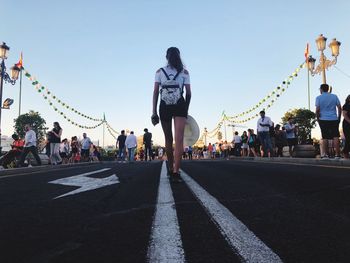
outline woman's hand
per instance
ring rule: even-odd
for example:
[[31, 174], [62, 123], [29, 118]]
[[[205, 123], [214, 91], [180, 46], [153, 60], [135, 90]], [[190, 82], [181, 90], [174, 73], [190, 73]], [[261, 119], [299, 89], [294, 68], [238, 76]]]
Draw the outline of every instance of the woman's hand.
[[154, 126], [158, 124], [159, 122], [159, 117], [157, 113], [154, 113], [151, 117], [151, 121]]

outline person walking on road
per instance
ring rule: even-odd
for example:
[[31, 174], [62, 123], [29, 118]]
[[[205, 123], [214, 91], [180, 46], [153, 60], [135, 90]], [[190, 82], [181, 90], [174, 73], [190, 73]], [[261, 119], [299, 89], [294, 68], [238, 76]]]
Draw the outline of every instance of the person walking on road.
[[316, 99], [316, 117], [318, 121], [321, 131], [322, 136], [321, 147], [321, 159], [328, 159], [328, 141], [333, 141], [333, 145], [335, 149], [335, 159], [340, 159], [340, 144], [339, 139], [340, 135], [339, 130], [339, 125], [342, 112], [341, 105], [338, 97], [334, 94], [329, 93], [329, 84], [321, 84], [320, 89], [321, 94]]
[[343, 150], [344, 156], [344, 158], [349, 159], [350, 145], [350, 95], [347, 96], [345, 103], [342, 108], [343, 112], [343, 117], [344, 117], [342, 125], [345, 138], [345, 145]]
[[135, 150], [137, 146], [137, 140], [136, 136], [135, 136], [133, 131], [131, 131], [129, 135], [127, 137], [125, 141], [125, 145], [128, 150], [128, 159], [129, 163], [130, 163], [134, 162]]
[[86, 133], [83, 133], [83, 138], [81, 142], [81, 160], [84, 161], [89, 161], [90, 153], [90, 149], [93, 144], [91, 140], [87, 135]]
[[[259, 139], [261, 143], [264, 154], [265, 155], [267, 154], [268, 158], [269, 156], [270, 158], [273, 153], [273, 149], [270, 136], [270, 129], [273, 125], [273, 123], [269, 117], [265, 116], [265, 111], [260, 111], [260, 113], [261, 119], [260, 117], [257, 123], [257, 130]], [[260, 157], [264, 157], [263, 155]]]
[[235, 135], [233, 139], [232, 144], [234, 148], [234, 156], [238, 157], [241, 156], [242, 142], [242, 138], [236, 130]]
[[286, 133], [287, 140], [289, 148], [289, 153], [291, 158], [293, 156], [293, 152], [294, 148], [298, 143], [296, 136], [296, 127], [294, 123], [294, 121], [292, 117], [289, 117], [288, 120], [288, 122], [284, 125]]
[[36, 161], [38, 166], [42, 165], [41, 164], [41, 160], [38, 154], [37, 143], [37, 139], [36, 134], [32, 129], [31, 125], [27, 124], [25, 126], [26, 135], [25, 133], [25, 143], [24, 148], [19, 161], [19, 165], [20, 167], [24, 165], [24, 163], [25, 159], [29, 152], [31, 152], [33, 155]]
[[50, 131], [50, 160], [52, 165], [62, 164], [62, 159], [60, 155], [60, 147], [61, 141], [62, 129], [57, 121], [53, 123], [54, 128]]
[[145, 132], [143, 136], [143, 143], [145, 147], [145, 161], [147, 161], [149, 156], [149, 161], [151, 161], [153, 156], [152, 155], [152, 133], [149, 132], [147, 128], [145, 128], [144, 131]]
[[118, 152], [117, 159], [119, 161], [125, 161], [126, 151], [125, 145], [125, 141], [127, 137], [125, 134], [125, 130], [122, 130], [120, 135], [118, 137], [116, 143], [116, 147], [118, 148]]
[[[168, 170], [172, 181], [177, 182], [181, 182], [180, 171], [181, 158], [183, 153], [184, 145], [183, 146], [185, 124], [187, 119], [191, 96], [190, 77], [189, 72], [185, 69], [181, 59], [179, 49], [175, 47], [170, 47], [167, 51], [166, 58], [168, 62], [167, 66], [160, 69], [156, 72], [153, 95], [153, 114], [151, 118], [154, 126], [159, 122], [159, 117], [157, 111], [158, 98], [160, 94], [160, 100], [159, 113], [162, 127], [165, 137], [166, 153], [168, 161]], [[175, 134], [175, 152], [174, 154], [173, 147], [172, 121], [174, 118]], [[183, 96], [185, 86], [186, 96]]]

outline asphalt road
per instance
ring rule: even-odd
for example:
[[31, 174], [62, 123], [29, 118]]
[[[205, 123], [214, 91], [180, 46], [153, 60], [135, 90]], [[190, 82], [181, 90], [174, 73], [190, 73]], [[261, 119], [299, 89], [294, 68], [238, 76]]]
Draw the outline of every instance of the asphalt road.
[[21, 171], [21, 173], [0, 177], [0, 263], [33, 262], [37, 263], [46, 262], [192, 262], [350, 262], [350, 169], [343, 167], [328, 167], [231, 160], [227, 161], [201, 161], [183, 162], [183, 183], [169, 183], [162, 162], [126, 164], [108, 163], [76, 167]]

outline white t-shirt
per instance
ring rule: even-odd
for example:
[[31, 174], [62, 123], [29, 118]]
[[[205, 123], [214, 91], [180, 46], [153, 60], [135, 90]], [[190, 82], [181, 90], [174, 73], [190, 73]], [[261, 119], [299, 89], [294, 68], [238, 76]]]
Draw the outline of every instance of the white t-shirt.
[[287, 123], [286, 123], [284, 127], [285, 127], [286, 131], [286, 135], [287, 139], [294, 139], [295, 137], [295, 131], [294, 133], [295, 126], [294, 124], [290, 124], [289, 122]]
[[125, 144], [128, 149], [133, 148], [137, 146], [137, 139], [135, 135], [133, 134], [129, 134], [131, 135], [128, 135], [126, 139]]
[[[269, 132], [269, 130], [270, 128], [273, 124], [270, 118], [266, 116], [264, 118], [260, 118], [257, 123], [257, 131], [260, 132]], [[262, 126], [259, 124], [265, 124], [263, 125], [269, 124], [270, 127], [266, 127], [268, 126]]]
[[[189, 73], [187, 70], [183, 69], [179, 75], [177, 77], [175, 81], [178, 83], [180, 87], [182, 87], [186, 84], [190, 84], [190, 78]], [[164, 73], [160, 68], [156, 73], [155, 78], [155, 82], [160, 83], [160, 85], [168, 80]], [[177, 70], [168, 65], [169, 66], [163, 67], [163, 68], [166, 72], [171, 80], [174, 78], [177, 73]]]
[[233, 141], [233, 143], [242, 143], [242, 139], [241, 136], [237, 135], [235, 135]]
[[87, 138], [83, 138], [82, 142], [81, 140], [82, 149], [86, 150], [90, 149], [90, 147], [92, 143], [89, 137], [85, 137]]
[[36, 133], [32, 130], [30, 130], [26, 132], [25, 137], [25, 146], [23, 147], [27, 147], [36, 146], [37, 139], [36, 137]]

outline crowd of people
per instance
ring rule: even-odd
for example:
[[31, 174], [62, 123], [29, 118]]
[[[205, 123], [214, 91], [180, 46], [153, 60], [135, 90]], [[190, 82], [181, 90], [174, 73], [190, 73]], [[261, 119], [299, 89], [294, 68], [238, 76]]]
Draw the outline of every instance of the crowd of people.
[[[70, 141], [67, 138], [61, 139], [63, 130], [58, 122], [54, 122], [52, 130], [46, 133], [46, 140], [44, 144], [44, 149], [51, 165], [57, 165], [71, 163], [82, 162], [101, 161], [100, 148], [93, 144], [91, 140], [86, 133], [83, 133], [83, 139], [79, 141], [77, 136], [73, 136]], [[29, 164], [25, 164], [28, 154], [31, 153], [36, 161], [36, 162], [39, 167], [42, 163], [39, 153], [42, 149], [40, 149], [35, 131], [34, 131], [29, 123], [24, 126], [25, 136], [22, 140], [17, 134], [13, 134], [12, 137], [14, 141], [11, 146], [11, 150], [1, 158], [1, 164], [4, 168], [15, 167], [21, 167]]]
[[[202, 148], [195, 149], [193, 154], [195, 158], [228, 158], [230, 154], [236, 156], [269, 157], [282, 157], [286, 155], [290, 157], [294, 155], [294, 148], [298, 143], [298, 127], [291, 116], [284, 125], [276, 124], [267, 116], [265, 115], [265, 111], [260, 111], [260, 117], [257, 122], [257, 135], [252, 128], [243, 132], [240, 136], [238, 132], [235, 132], [232, 142], [223, 141], [212, 144], [210, 143]], [[316, 117], [320, 127], [321, 131], [320, 151], [321, 159], [333, 158], [338, 159], [343, 158], [348, 159], [350, 148], [350, 94], [346, 99], [342, 107], [340, 101], [336, 95], [329, 92], [329, 86], [323, 83], [320, 87], [320, 94], [316, 99]], [[343, 116], [342, 128], [343, 132], [341, 139], [339, 129], [341, 120], [341, 116]], [[189, 158], [188, 150], [186, 147], [184, 153], [184, 158]], [[284, 146], [288, 146], [288, 151], [283, 152]]]

